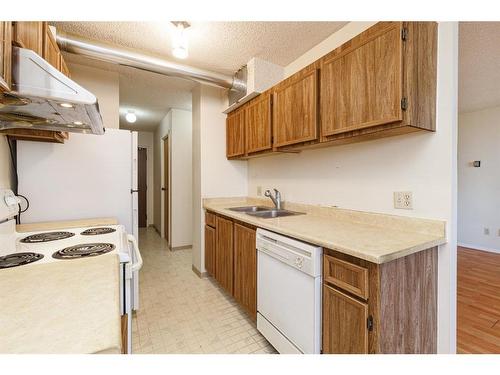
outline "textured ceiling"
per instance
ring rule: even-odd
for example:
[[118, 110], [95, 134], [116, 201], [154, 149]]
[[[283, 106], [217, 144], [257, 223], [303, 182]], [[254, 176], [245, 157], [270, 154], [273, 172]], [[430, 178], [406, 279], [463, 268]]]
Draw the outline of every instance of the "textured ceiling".
[[[308, 50], [345, 25], [345, 22], [194, 22], [189, 29], [189, 57], [184, 60], [176, 60], [171, 53], [171, 45], [170, 22], [161, 23], [155, 22], [53, 22], [57, 29], [89, 38], [122, 46], [196, 67], [231, 75], [253, 57], [258, 57], [282, 66], [286, 66]], [[108, 70], [118, 71], [120, 75], [120, 127], [133, 130], [144, 130], [153, 131], [170, 108], [191, 109], [191, 93], [194, 83], [190, 81], [119, 66], [65, 53], [65, 57], [69, 62], [88, 65]], [[125, 115], [130, 108], [137, 113], [137, 122], [132, 125], [125, 121]]]
[[[163, 118], [171, 107], [180, 109], [191, 110], [192, 104], [191, 91], [195, 83], [190, 81], [142, 71], [131, 68], [125, 68], [126, 72], [120, 72], [119, 81], [120, 103], [120, 127], [132, 130], [144, 130], [153, 131]], [[135, 110], [138, 120], [132, 125], [125, 121], [125, 115], [129, 109]]]
[[459, 112], [469, 112], [500, 105], [500, 22], [461, 22], [459, 28]]
[[[258, 57], [276, 64], [285, 66], [330, 35], [344, 26], [347, 22], [194, 22], [187, 30], [189, 38], [189, 55], [187, 59], [178, 61], [193, 66], [231, 75], [253, 57]], [[175, 60], [171, 52], [171, 25], [169, 21], [161, 22], [53, 22], [57, 29], [91, 38], [131, 48], [170, 59]]]

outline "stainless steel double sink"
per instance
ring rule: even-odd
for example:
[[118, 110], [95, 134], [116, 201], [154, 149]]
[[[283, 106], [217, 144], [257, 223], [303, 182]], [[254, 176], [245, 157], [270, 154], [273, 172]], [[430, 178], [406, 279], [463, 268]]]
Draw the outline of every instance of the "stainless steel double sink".
[[305, 214], [306, 213], [292, 211], [284, 209], [279, 209], [262, 206], [245, 206], [241, 207], [233, 207], [227, 209], [237, 212], [241, 212], [251, 216], [262, 218], [273, 218]]

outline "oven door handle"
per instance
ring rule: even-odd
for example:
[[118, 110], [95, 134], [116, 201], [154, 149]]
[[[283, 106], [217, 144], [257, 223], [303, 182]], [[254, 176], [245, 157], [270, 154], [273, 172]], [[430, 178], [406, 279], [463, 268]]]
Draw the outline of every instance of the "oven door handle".
[[128, 242], [132, 243], [134, 252], [135, 254], [136, 262], [133, 263], [131, 267], [131, 271], [134, 272], [140, 270], [143, 264], [143, 262], [141, 254], [138, 247], [137, 241], [133, 235], [129, 234], [128, 233], [127, 238]]

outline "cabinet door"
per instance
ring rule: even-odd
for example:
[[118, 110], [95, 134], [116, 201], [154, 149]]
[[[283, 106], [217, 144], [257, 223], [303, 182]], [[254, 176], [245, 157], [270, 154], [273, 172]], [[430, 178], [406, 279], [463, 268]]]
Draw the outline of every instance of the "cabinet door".
[[321, 68], [321, 128], [322, 136], [328, 136], [337, 134], [395, 122], [402, 120], [401, 102], [402, 98], [402, 41], [401, 34], [403, 24], [396, 22], [389, 25], [383, 24], [380, 29], [361, 39], [355, 39], [346, 47], [342, 47], [340, 52], [333, 51], [332, 56], [324, 59]]
[[12, 29], [10, 21], [0, 21], [0, 92], [5, 91], [10, 91], [11, 79], [11, 66], [12, 36], [11, 31]]
[[268, 94], [263, 94], [247, 105], [245, 107], [246, 152], [249, 153], [272, 149], [271, 105], [272, 96]]
[[324, 284], [323, 289], [323, 353], [338, 354], [364, 354], [368, 353], [368, 331], [367, 327], [368, 311], [368, 305]]
[[311, 71], [300, 72], [278, 85], [274, 92], [273, 107], [273, 118], [274, 146], [279, 147], [314, 140], [317, 138], [317, 69], [308, 69]]
[[205, 267], [209, 275], [215, 278], [215, 258], [216, 234], [215, 229], [207, 225], [205, 227]]
[[43, 44], [44, 26], [44, 22], [25, 22], [27, 21], [17, 22], [17, 21], [13, 23], [13, 42], [20, 47], [30, 49], [37, 53], [38, 55], [43, 56]]
[[60, 62], [61, 56], [59, 48], [53, 35], [47, 23], [44, 23], [44, 37], [43, 58], [48, 62], [54, 67], [60, 71]]
[[257, 263], [256, 240], [256, 230], [239, 224], [234, 224], [234, 297], [239, 304], [248, 312], [251, 318], [255, 321], [257, 317], [256, 293], [257, 275]]
[[70, 74], [70, 73], [69, 69], [62, 55], [62, 53], [60, 53], [60, 61], [59, 65], [60, 69], [61, 72], [68, 77], [72, 76]]
[[245, 141], [244, 137], [245, 133], [245, 111], [241, 109], [228, 114], [226, 121], [226, 154], [227, 158], [242, 156], [245, 154]]
[[215, 273], [216, 279], [219, 283], [229, 294], [233, 295], [233, 221], [217, 216], [216, 233], [216, 266]]

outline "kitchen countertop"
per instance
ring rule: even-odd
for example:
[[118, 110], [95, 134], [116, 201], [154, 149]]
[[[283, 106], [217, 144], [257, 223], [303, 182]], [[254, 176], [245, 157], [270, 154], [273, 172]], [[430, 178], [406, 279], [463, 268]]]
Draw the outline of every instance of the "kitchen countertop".
[[385, 263], [430, 248], [446, 243], [445, 221], [415, 218], [350, 210], [328, 207], [299, 204], [286, 202], [284, 207], [290, 210], [307, 213], [303, 215], [263, 219], [230, 210], [227, 208], [253, 205], [270, 206], [271, 202], [267, 199], [243, 197], [237, 198], [211, 198], [203, 200], [203, 206], [206, 210], [262, 228], [320, 246], [334, 250], [378, 264]]
[[95, 218], [75, 220], [58, 221], [50, 222], [40, 222], [34, 223], [20, 224], [16, 226], [16, 231], [20, 233], [22, 232], [43, 231], [55, 230], [65, 228], [89, 227], [96, 226], [117, 225], [118, 223], [116, 218], [109, 217], [107, 218]]

